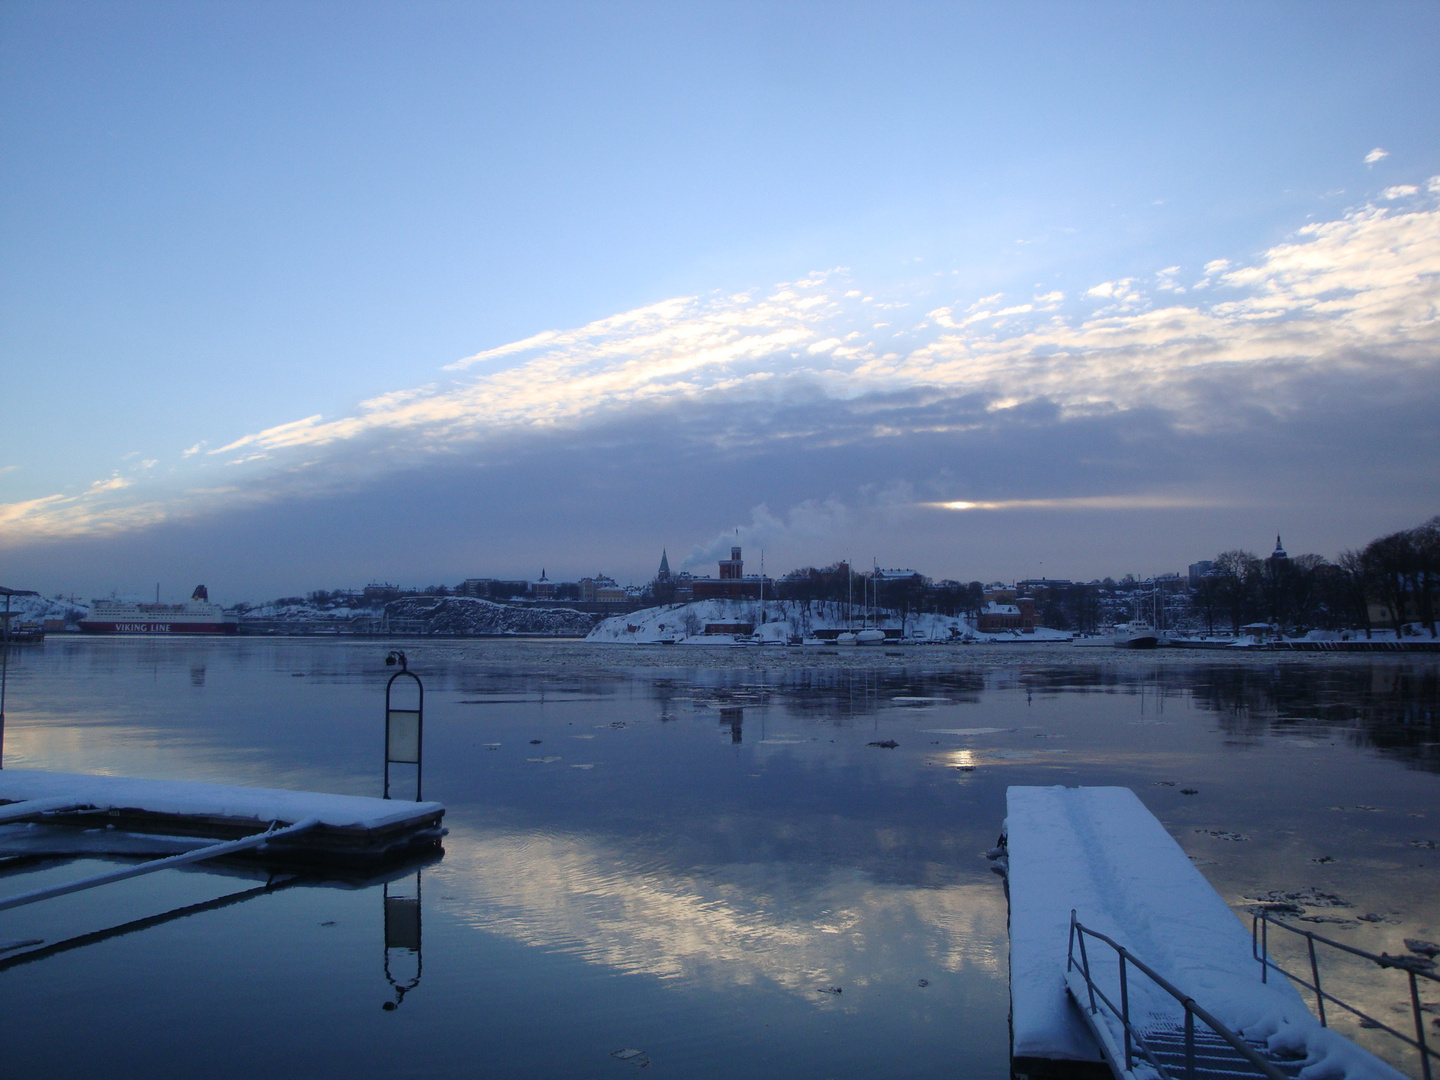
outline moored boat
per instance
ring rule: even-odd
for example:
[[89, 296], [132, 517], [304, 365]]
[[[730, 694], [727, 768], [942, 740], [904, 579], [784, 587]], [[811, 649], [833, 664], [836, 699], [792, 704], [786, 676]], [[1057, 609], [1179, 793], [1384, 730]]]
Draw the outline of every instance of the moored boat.
[[79, 622], [80, 630], [90, 633], [146, 634], [235, 634], [238, 630], [239, 620], [237, 615], [227, 614], [220, 605], [211, 603], [205, 585], [198, 585], [188, 602], [179, 605], [139, 603], [114, 599], [93, 600], [89, 616]]
[[1153, 627], [1142, 623], [1117, 624], [1111, 632], [1091, 635], [1077, 635], [1072, 638], [1072, 644], [1081, 647], [1109, 647], [1133, 649], [1147, 649], [1157, 647], [1161, 642], [1160, 636]]

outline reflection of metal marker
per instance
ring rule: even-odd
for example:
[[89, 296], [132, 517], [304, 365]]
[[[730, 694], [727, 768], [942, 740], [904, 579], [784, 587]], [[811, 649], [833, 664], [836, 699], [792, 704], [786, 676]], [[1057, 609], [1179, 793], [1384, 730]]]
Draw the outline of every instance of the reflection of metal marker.
[[[386, 979], [395, 991], [395, 1000], [382, 1003], [383, 1011], [395, 1011], [406, 994], [419, 984], [423, 968], [421, 944], [421, 870], [417, 868], [414, 875], [413, 895], [391, 895], [391, 883], [387, 882], [382, 886], [384, 930], [384, 949], [383, 968]], [[414, 974], [408, 981], [402, 982], [396, 979], [391, 968], [392, 950], [397, 950], [401, 955], [408, 954], [414, 957]]]

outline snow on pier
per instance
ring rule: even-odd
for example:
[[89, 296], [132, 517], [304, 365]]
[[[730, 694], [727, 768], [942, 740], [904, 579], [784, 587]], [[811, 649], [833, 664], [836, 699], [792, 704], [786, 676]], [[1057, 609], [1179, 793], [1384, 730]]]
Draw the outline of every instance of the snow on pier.
[[[1399, 1079], [1400, 1074], [1318, 1022], [1286, 979], [1274, 977], [1263, 983], [1248, 931], [1155, 818], [1127, 787], [1010, 787], [1007, 794], [1006, 849], [1008, 860], [1012, 1050], [1018, 1072], [1058, 1074], [1068, 1062], [1078, 1069], [1104, 1060], [1096, 1040], [1066, 985], [1071, 909], [1080, 923], [1115, 940], [1244, 1039], [1304, 1065], [1304, 1077]], [[1132, 970], [1129, 992], [1132, 1022], [1163, 1037], [1184, 1014], [1178, 1002]], [[1111, 984], [1119, 982], [1115, 953], [1092, 940], [1088, 944], [1091, 966]], [[1124, 1045], [1122, 1028], [1102, 1013], [1097, 1019], [1114, 1045]]]
[[111, 826], [124, 832], [231, 840], [258, 833], [275, 824], [286, 826], [313, 819], [319, 823], [286, 844], [276, 843], [272, 855], [333, 861], [374, 860], [438, 844], [444, 832], [439, 823], [445, 812], [443, 804], [180, 781], [160, 781], [100, 775], [0, 769], [0, 822], [38, 821], [94, 827]]

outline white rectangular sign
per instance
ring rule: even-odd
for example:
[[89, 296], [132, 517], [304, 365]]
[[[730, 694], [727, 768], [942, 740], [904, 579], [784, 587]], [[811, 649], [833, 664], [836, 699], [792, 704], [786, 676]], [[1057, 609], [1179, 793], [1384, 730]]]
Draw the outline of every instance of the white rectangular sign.
[[420, 764], [421, 714], [418, 710], [402, 710], [392, 709], [387, 712], [387, 762]]

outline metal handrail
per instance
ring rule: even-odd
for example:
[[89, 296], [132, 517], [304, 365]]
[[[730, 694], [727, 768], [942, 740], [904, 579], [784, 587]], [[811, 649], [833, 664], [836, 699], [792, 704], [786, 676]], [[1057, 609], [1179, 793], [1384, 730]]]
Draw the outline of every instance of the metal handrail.
[[[1178, 1002], [1185, 1011], [1186, 1077], [1193, 1079], [1196, 1072], [1194, 1022], [1197, 1017], [1270, 1080], [1290, 1080], [1274, 1064], [1264, 1059], [1241, 1037], [1112, 938], [1079, 923], [1072, 908], [1066, 972], [1078, 968], [1089, 990], [1091, 1014], [1097, 1011], [1097, 996], [1121, 1022], [1124, 1032], [1125, 1071], [1131, 1071], [1136, 1049], [1164, 1080], [1175, 1080], [1173, 1074], [1155, 1056], [1141, 1034], [1130, 1022], [1127, 965], [1132, 965]], [[1119, 958], [1120, 991], [1121, 1003], [1118, 1007], [1091, 977], [1085, 939], [1088, 935], [1110, 946]], [[1077, 941], [1080, 953], [1078, 965], [1074, 954]]]
[[[1268, 981], [1268, 973], [1271, 968], [1315, 994], [1317, 1012], [1322, 1026], [1328, 1026], [1324, 1002], [1329, 1001], [1357, 1017], [1365, 1024], [1385, 1031], [1419, 1052], [1423, 1080], [1433, 1080], [1431, 1058], [1440, 1059], [1440, 1052], [1428, 1045], [1417, 977], [1440, 983], [1440, 974], [1418, 970], [1403, 961], [1407, 958], [1374, 954], [1272, 918], [1269, 911], [1261, 910], [1252, 916], [1252, 955], [1261, 965], [1262, 981]], [[1408, 977], [1415, 1034], [1412, 1038], [1321, 988], [1320, 970], [1315, 947], [1316, 942], [1372, 962], [1380, 967], [1406, 971]], [[1312, 982], [1287, 970], [1269, 957], [1268, 930], [1271, 924], [1306, 939]]]

